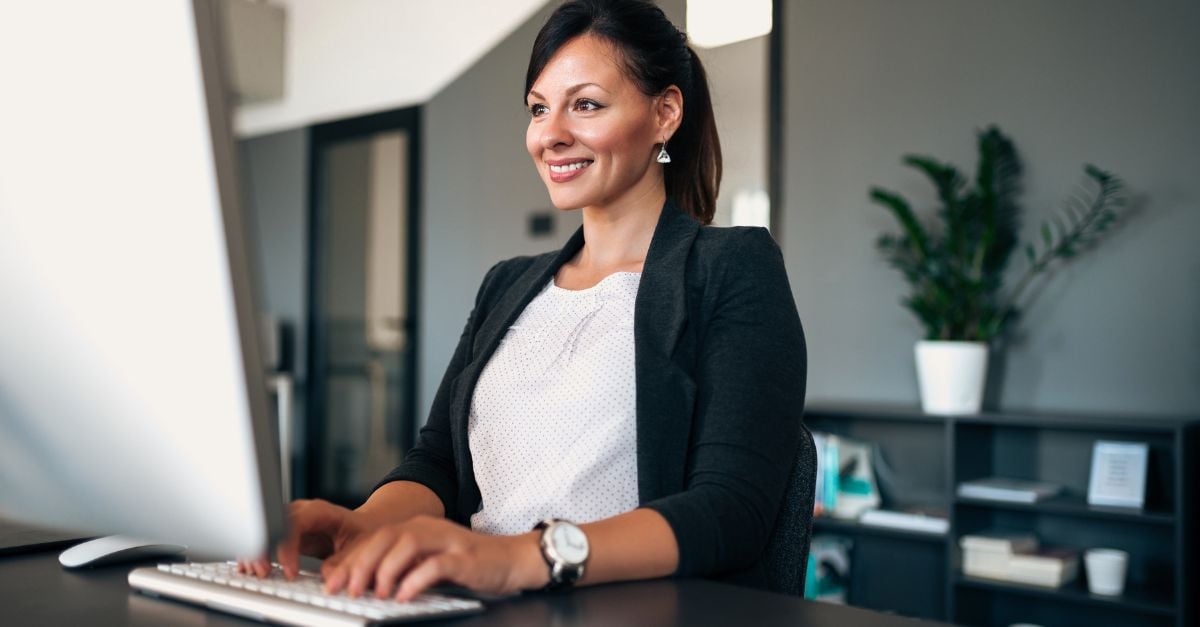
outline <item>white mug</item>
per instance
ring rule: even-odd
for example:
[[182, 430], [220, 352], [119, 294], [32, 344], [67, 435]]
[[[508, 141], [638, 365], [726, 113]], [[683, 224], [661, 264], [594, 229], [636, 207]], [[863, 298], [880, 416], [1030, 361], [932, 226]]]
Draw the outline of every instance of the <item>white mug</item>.
[[1127, 552], [1115, 549], [1095, 548], [1085, 552], [1085, 563], [1089, 589], [1091, 593], [1099, 595], [1114, 596], [1121, 595], [1124, 589], [1127, 566], [1129, 557]]

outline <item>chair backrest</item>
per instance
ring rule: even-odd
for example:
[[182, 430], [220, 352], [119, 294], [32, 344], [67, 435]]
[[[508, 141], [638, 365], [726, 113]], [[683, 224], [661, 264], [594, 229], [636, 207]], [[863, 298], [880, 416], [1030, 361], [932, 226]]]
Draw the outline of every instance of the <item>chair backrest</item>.
[[769, 539], [764, 561], [768, 582], [768, 587], [771, 591], [798, 596], [803, 596], [810, 545], [815, 492], [816, 450], [812, 435], [803, 424], [797, 454], [773, 530]]

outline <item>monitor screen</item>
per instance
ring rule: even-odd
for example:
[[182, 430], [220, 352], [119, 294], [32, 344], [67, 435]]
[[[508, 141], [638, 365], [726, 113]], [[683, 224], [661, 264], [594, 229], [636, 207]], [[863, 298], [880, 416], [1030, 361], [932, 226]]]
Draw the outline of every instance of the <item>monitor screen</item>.
[[22, 2], [0, 9], [0, 72], [4, 85], [0, 118], [0, 514], [10, 518], [98, 534], [115, 533], [188, 545], [196, 552], [225, 556], [258, 554], [282, 528], [278, 465], [257, 343], [252, 278], [238, 201], [228, 95], [224, 82], [216, 0], [143, 0], [119, 2]]

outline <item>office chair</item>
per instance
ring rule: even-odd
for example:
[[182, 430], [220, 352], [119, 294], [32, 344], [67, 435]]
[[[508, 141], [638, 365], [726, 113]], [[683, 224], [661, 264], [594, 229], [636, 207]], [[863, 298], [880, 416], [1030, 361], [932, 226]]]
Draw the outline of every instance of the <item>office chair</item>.
[[812, 436], [806, 426], [802, 425], [797, 454], [773, 530], [769, 539], [764, 560], [768, 583], [769, 591], [803, 597], [810, 545], [815, 491], [816, 451]]

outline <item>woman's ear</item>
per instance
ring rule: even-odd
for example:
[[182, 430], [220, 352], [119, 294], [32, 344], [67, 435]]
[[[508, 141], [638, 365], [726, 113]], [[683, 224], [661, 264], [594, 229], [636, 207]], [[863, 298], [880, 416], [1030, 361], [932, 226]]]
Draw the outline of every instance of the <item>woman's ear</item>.
[[674, 85], [670, 85], [655, 99], [655, 110], [656, 122], [660, 136], [660, 141], [664, 139], [669, 140], [678, 129], [682, 122], [683, 110], [683, 98], [680, 89]]

